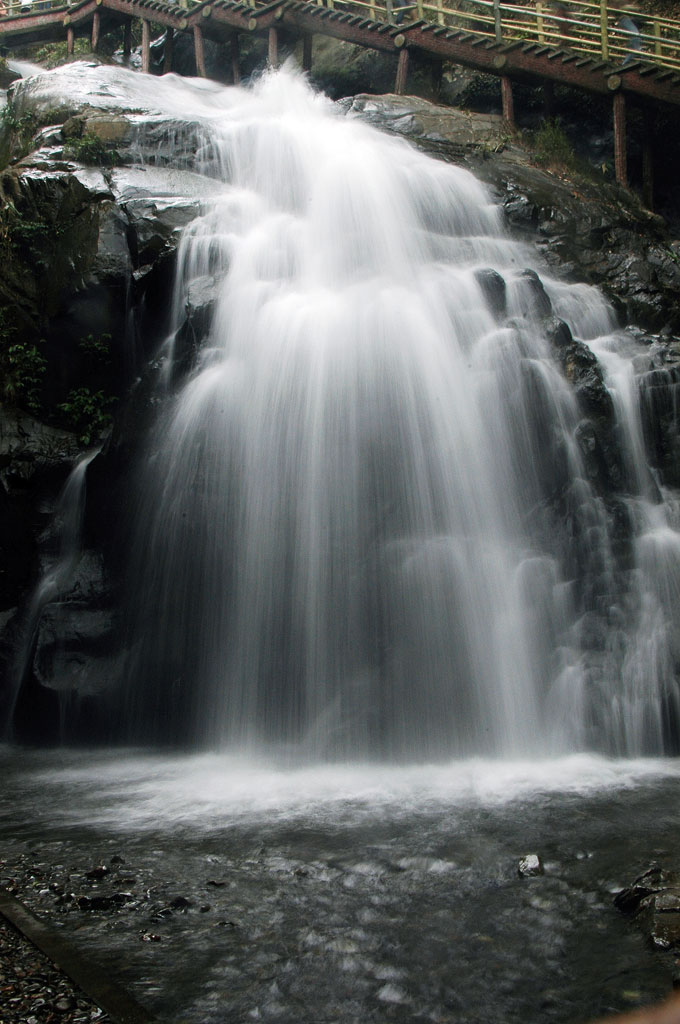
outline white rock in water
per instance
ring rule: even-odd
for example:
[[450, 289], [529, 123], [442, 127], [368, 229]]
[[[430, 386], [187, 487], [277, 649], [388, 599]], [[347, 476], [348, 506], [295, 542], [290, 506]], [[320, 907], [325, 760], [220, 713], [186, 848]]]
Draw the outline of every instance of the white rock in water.
[[535, 854], [530, 854], [520, 859], [518, 866], [518, 873], [520, 877], [533, 877], [544, 873], [543, 865], [539, 856]]

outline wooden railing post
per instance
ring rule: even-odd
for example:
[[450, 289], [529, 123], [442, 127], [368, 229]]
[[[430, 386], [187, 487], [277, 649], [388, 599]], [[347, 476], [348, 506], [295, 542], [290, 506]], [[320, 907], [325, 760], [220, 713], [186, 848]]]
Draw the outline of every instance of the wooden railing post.
[[124, 25], [123, 55], [125, 60], [128, 60], [131, 54], [132, 44], [132, 18], [127, 18]]
[[274, 68], [278, 68], [278, 33], [276, 27], [270, 26], [268, 33], [268, 62], [270, 67]]
[[500, 0], [493, 0], [494, 25], [496, 42], [502, 42], [501, 8], [500, 4]]
[[202, 30], [198, 25], [193, 25], [194, 48], [194, 52], [196, 71], [197, 77], [207, 77], [206, 73], [204, 44]]
[[101, 24], [101, 18], [100, 11], [96, 10], [93, 15], [92, 29], [91, 34], [91, 49], [93, 53], [97, 53], [99, 47]]
[[608, 24], [607, 26], [607, 0], [600, 0], [600, 20], [601, 42], [601, 55], [603, 60], [609, 60]]
[[173, 44], [174, 46], [174, 30], [171, 26], [166, 29], [166, 34], [164, 48], [164, 52], [163, 73], [166, 74], [172, 72]]
[[537, 0], [536, 5], [536, 15], [538, 40], [542, 43], [545, 42], [545, 37], [543, 13], [543, 4], [541, 0]]
[[501, 79], [502, 114], [505, 121], [511, 126], [515, 126], [514, 111], [514, 106], [512, 88], [512, 84], [509, 77], [504, 75]]
[[656, 56], [661, 57], [662, 53], [661, 38], [661, 27], [660, 23], [657, 19], [653, 19], [652, 26], [654, 38], [654, 51]]
[[653, 154], [653, 136], [651, 126], [651, 119], [643, 121], [642, 175], [642, 195], [645, 206], [652, 212], [654, 208], [654, 177]]
[[150, 73], [150, 24], [148, 20], [142, 18], [142, 72], [146, 73]]
[[408, 71], [409, 55], [407, 47], [403, 46], [399, 53], [395, 84], [394, 90], [396, 95], [402, 95], [406, 92], [406, 88]]
[[304, 33], [302, 40], [303, 46], [302, 65], [303, 71], [310, 72], [312, 68], [312, 45], [313, 37], [311, 33]]
[[615, 180], [624, 187], [628, 186], [627, 168], [626, 123], [626, 106], [624, 93], [617, 91], [614, 96], [613, 101], [614, 136]]
[[240, 46], [238, 33], [234, 32], [231, 36], [230, 41], [231, 62], [232, 72], [233, 85], [239, 85], [241, 80], [240, 71]]

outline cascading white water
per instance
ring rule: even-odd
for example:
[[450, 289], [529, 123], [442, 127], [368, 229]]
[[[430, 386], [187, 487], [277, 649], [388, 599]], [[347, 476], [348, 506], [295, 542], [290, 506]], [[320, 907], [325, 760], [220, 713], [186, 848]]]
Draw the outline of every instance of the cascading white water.
[[[167, 400], [140, 476], [130, 602], [131, 633], [126, 716], [135, 735], [248, 745], [293, 744], [310, 756], [435, 757], [476, 752], [532, 754], [591, 746], [632, 754], [663, 749], [667, 718], [677, 704], [678, 621], [674, 618], [680, 577], [680, 536], [644, 465], [634, 381], [621, 382], [631, 364], [607, 304], [596, 291], [526, 274], [527, 267], [543, 272], [534, 253], [505, 236], [499, 211], [470, 172], [436, 161], [340, 112], [287, 70], [266, 76], [250, 90], [159, 84], [175, 97], [183, 87], [204, 130], [195, 170], [225, 184], [182, 240], [175, 296], [175, 329], [165, 349]], [[617, 541], [613, 512], [588, 471], [579, 437], [584, 415], [542, 325], [548, 293], [553, 309], [602, 359], [614, 399], [627, 495], [623, 504], [637, 524], [632, 544]], [[189, 298], [197, 289], [215, 293], [214, 319], [188, 377], [174, 390], [178, 330]]]

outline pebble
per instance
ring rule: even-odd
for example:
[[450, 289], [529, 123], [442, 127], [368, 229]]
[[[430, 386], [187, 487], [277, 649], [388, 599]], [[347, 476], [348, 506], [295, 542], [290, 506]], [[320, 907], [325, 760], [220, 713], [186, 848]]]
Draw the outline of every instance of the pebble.
[[57, 968], [10, 924], [0, 916], [0, 991], [1, 995], [0, 1018], [3, 1024], [90, 1024], [112, 1024], [110, 1018], [73, 985]]
[[529, 854], [519, 860], [518, 867], [518, 875], [523, 878], [530, 877], [535, 877], [544, 873], [543, 865], [539, 856], [535, 854]]

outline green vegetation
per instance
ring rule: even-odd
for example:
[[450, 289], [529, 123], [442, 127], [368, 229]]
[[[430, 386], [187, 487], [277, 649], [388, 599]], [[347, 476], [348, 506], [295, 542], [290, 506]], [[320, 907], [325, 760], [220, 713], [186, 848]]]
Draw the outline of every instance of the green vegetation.
[[111, 360], [111, 346], [112, 338], [110, 334], [106, 333], [96, 336], [89, 334], [78, 342], [78, 348], [85, 357], [88, 362], [101, 366], [105, 366], [109, 364]]
[[10, 156], [23, 157], [29, 150], [30, 144], [38, 127], [38, 122], [35, 114], [29, 113], [17, 118], [9, 102], [2, 110], [0, 114], [0, 134], [3, 140], [3, 167], [9, 160]]
[[72, 59], [68, 54], [66, 41], [53, 42], [39, 45], [31, 54], [31, 59], [49, 69], [59, 66], [83, 55], [91, 53], [91, 47], [89, 39], [83, 38], [76, 38], [74, 42], [74, 55]]
[[84, 445], [89, 445], [106, 429], [110, 426], [112, 417], [109, 411], [116, 399], [106, 395], [101, 389], [95, 392], [88, 387], [80, 387], [70, 391], [65, 401], [57, 406], [58, 412], [62, 414], [65, 424], [77, 434], [79, 442]]
[[531, 142], [536, 162], [542, 166], [559, 169], [574, 170], [578, 162], [576, 156], [567, 136], [557, 119], [552, 119], [544, 122], [542, 126], [531, 136]]
[[13, 405], [18, 405], [37, 415], [41, 407], [41, 392], [47, 365], [45, 360], [36, 345], [23, 343], [14, 338], [14, 333], [9, 325], [6, 310], [0, 310], [0, 365], [1, 395], [3, 400]]
[[98, 166], [113, 166], [121, 161], [120, 154], [114, 149], [109, 148], [97, 135], [91, 132], [85, 132], [79, 137], [70, 138], [63, 151], [67, 157], [84, 164]]
[[10, 202], [5, 202], [0, 208], [0, 255], [10, 259], [15, 256], [30, 253], [35, 263], [44, 263], [47, 257], [57, 246], [59, 238], [65, 229], [65, 225], [55, 222], [49, 222], [44, 216], [37, 212], [30, 216], [21, 212]]

